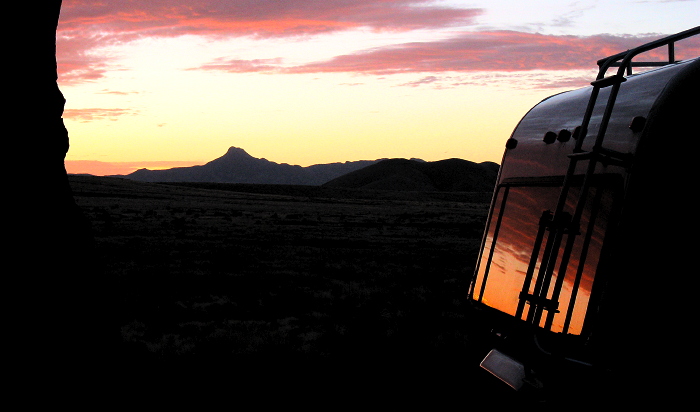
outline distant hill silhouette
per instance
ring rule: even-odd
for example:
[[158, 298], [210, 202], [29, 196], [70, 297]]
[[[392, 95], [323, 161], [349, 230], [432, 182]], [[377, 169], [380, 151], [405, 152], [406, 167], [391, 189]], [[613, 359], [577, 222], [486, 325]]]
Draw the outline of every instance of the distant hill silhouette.
[[181, 167], [164, 170], [155, 170], [141, 169], [123, 177], [133, 180], [147, 182], [197, 182], [230, 183], [273, 184], [300, 185], [320, 185], [335, 178], [373, 164], [379, 160], [367, 160], [338, 163], [321, 164], [304, 167], [297, 165], [281, 164], [258, 158], [253, 157], [241, 148], [231, 147], [225, 155], [201, 166]]
[[201, 166], [181, 167], [164, 170], [155, 170], [141, 169], [122, 177], [132, 180], [146, 182], [164, 182], [265, 184], [321, 186], [356, 189], [414, 191], [472, 192], [493, 190], [499, 166], [493, 162], [476, 163], [459, 159], [450, 159], [428, 163], [419, 159], [388, 159], [353, 161], [338, 163], [321, 164], [304, 167], [297, 165], [281, 164], [253, 157], [241, 148], [231, 147], [225, 155]]
[[491, 162], [476, 163], [460, 159], [452, 159], [430, 162], [402, 159], [386, 159], [364, 168], [347, 174], [327, 182], [323, 186], [328, 187], [381, 190], [416, 191], [443, 191], [447, 192], [458, 191], [470, 192], [487, 191], [492, 191], [496, 181], [499, 165]]

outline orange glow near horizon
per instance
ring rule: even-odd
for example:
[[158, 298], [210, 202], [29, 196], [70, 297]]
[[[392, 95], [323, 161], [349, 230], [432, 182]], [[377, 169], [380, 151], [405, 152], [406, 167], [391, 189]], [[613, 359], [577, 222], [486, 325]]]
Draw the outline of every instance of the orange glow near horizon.
[[67, 160], [64, 162], [67, 173], [72, 174], [88, 174], [98, 176], [121, 175], [129, 174], [139, 169], [146, 168], [152, 170], [156, 170], [167, 169], [177, 167], [186, 167], [204, 164], [204, 162], [169, 161], [133, 162], [106, 162], [86, 160]]

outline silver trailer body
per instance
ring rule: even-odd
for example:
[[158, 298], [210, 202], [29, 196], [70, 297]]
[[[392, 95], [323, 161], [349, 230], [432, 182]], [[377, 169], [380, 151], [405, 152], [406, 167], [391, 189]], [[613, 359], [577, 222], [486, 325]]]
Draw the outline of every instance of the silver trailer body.
[[[684, 213], [675, 221], [669, 217], [684, 209], [696, 169], [692, 144], [700, 138], [700, 58], [677, 62], [673, 57], [673, 43], [700, 33], [699, 27], [600, 61], [601, 73], [591, 87], [555, 95], [539, 103], [524, 116], [508, 140], [469, 297], [484, 316], [488, 328], [493, 332], [493, 345], [481, 366], [514, 388], [555, 397], [573, 393], [592, 393], [624, 381], [626, 389], [639, 388], [637, 379], [650, 370], [671, 372], [678, 365], [667, 360], [682, 343], [677, 337], [697, 311], [681, 309], [693, 300], [688, 288], [677, 284], [682, 274], [694, 270], [688, 260], [696, 243], [687, 230], [695, 221]], [[636, 54], [662, 46], [669, 48], [669, 60], [661, 67], [638, 74], [629, 74]], [[621, 66], [616, 75], [605, 77], [606, 71], [613, 65]], [[644, 348], [644, 358], [637, 357], [635, 348]]]

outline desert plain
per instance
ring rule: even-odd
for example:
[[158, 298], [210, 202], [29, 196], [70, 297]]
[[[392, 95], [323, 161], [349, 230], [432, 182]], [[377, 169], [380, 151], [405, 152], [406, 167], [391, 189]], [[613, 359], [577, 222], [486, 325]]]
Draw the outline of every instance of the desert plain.
[[104, 279], [105, 298], [118, 333], [120, 355], [131, 362], [177, 371], [186, 368], [213, 369], [241, 377], [254, 372], [261, 382], [308, 382], [307, 388], [358, 385], [368, 390], [393, 387], [411, 392], [437, 387], [440, 399], [457, 399], [470, 403], [491, 393], [502, 398], [510, 393], [477, 365], [488, 349], [466, 296], [473, 271], [490, 202], [490, 193], [366, 191], [313, 186], [143, 183], [117, 178], [71, 175], [69, 179], [75, 200], [90, 223], [95, 243], [89, 258], [95, 260], [95, 275]]

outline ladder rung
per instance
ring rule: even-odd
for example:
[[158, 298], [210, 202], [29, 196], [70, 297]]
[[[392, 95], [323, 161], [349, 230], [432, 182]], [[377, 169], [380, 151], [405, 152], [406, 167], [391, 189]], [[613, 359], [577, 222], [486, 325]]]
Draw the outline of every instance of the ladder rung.
[[558, 312], [559, 302], [554, 300], [545, 298], [528, 293], [524, 292], [520, 292], [519, 299], [523, 300], [529, 303], [529, 304], [538, 306], [545, 310], [556, 312]]
[[581, 160], [585, 160], [589, 159], [593, 157], [593, 153], [588, 151], [584, 151], [586, 152], [580, 152], [569, 154], [568, 157], [572, 160], [578, 161]]
[[615, 84], [618, 84], [626, 81], [626, 78], [622, 75], [615, 74], [611, 76], [596, 80], [590, 83], [593, 87], [603, 88], [611, 86]]
[[616, 165], [624, 167], [628, 167], [633, 156], [628, 153], [624, 153], [609, 149], [604, 148], [600, 148], [595, 151], [591, 151], [574, 153], [567, 156], [573, 161], [588, 160], [594, 158], [598, 161], [612, 165]]
[[614, 150], [602, 147], [598, 149], [600, 154], [606, 157], [614, 159], [623, 161], [625, 162], [631, 160], [633, 154], [629, 153], [625, 153]]

